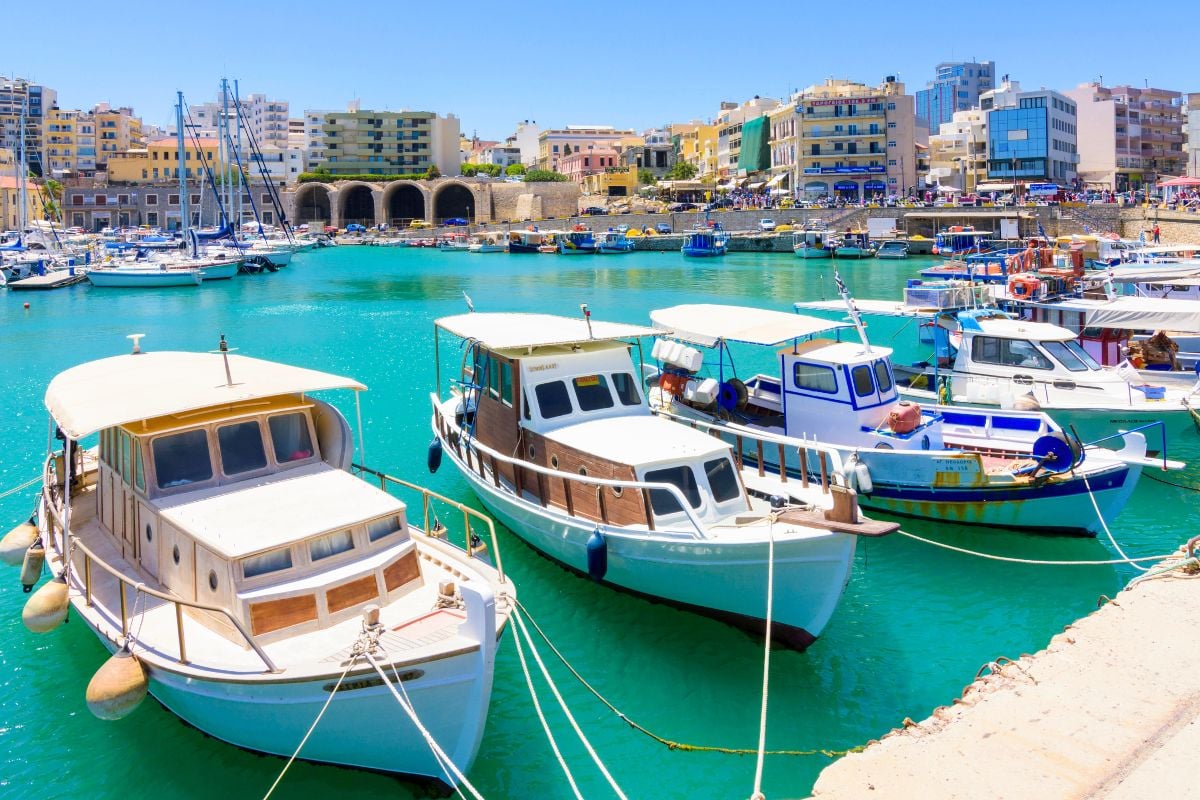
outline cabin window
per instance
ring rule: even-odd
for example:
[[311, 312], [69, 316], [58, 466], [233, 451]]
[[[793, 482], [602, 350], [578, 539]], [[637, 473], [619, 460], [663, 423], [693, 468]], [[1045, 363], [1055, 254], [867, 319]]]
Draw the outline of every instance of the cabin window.
[[281, 464], [307, 459], [314, 454], [306, 414], [300, 412], [273, 416], [269, 420], [270, 429], [276, 461]]
[[531, 421], [531, 414], [530, 405], [527, 393], [523, 392], [523, 402], [522, 415], [525, 421]]
[[1049, 359], [1038, 351], [1030, 341], [981, 336], [974, 336], [972, 343], [972, 360], [979, 363], [1046, 370], [1051, 370], [1053, 366]]
[[888, 392], [892, 389], [893, 383], [892, 377], [887, 362], [883, 360], [875, 361], [874, 367], [875, 377], [880, 394], [884, 394]]
[[223, 471], [226, 475], [235, 475], [265, 468], [267, 464], [259, 423], [253, 420], [219, 427], [217, 433]]
[[132, 471], [130, 467], [130, 435], [123, 430], [119, 430], [120, 444], [121, 449], [120, 458], [120, 471], [122, 479], [127, 483], [131, 482], [131, 477]]
[[279, 548], [258, 555], [245, 558], [241, 561], [243, 577], [247, 579], [261, 575], [288, 569], [293, 566], [291, 548]]
[[401, 523], [399, 517], [392, 516], [367, 522], [368, 541], [373, 542], [391, 535], [401, 530]]
[[822, 365], [798, 362], [793, 367], [794, 384], [795, 388], [832, 394], [837, 393], [838, 389], [836, 375], [832, 368]]
[[613, 387], [618, 398], [623, 405], [630, 406], [636, 406], [641, 405], [642, 399], [638, 390], [636, 382], [631, 373], [615, 373], [611, 375]]
[[133, 450], [133, 456], [135, 464], [134, 475], [134, 483], [137, 490], [145, 492], [145, 488], [144, 468], [142, 452], [140, 447], [135, 446]]
[[602, 375], [589, 375], [573, 378], [573, 383], [577, 401], [580, 410], [586, 412], [606, 409], [613, 407], [614, 403], [606, 378]]
[[160, 437], [153, 441], [154, 466], [159, 489], [166, 489], [209, 480], [213, 475], [206, 430], [198, 429]]
[[543, 419], [551, 419], [571, 413], [572, 408], [568, 392], [565, 385], [561, 380], [538, 385], [535, 389], [540, 415]]
[[[689, 466], [677, 466], [645, 472], [643, 481], [650, 483], [661, 483], [672, 484], [678, 488], [693, 508], [698, 508], [700, 504], [699, 488], [692, 470]], [[660, 516], [679, 512], [682, 510], [674, 495], [663, 489], [650, 489], [650, 496], [653, 512]]]
[[1051, 355], [1070, 371], [1087, 371], [1088, 367], [1074, 352], [1067, 347], [1067, 343], [1061, 342], [1046, 342], [1042, 345]]
[[513, 403], [513, 393], [512, 366], [510, 362], [501, 362], [499, 371], [500, 377], [500, 399], [506, 405], [511, 407]]
[[309, 544], [309, 553], [312, 561], [317, 561], [352, 550], [354, 546], [352, 533], [348, 530], [342, 530], [312, 540]]
[[851, 372], [851, 376], [855, 394], [859, 397], [875, 394], [875, 389], [871, 369], [866, 365], [860, 365], [853, 368]]
[[741, 494], [739, 485], [731, 463], [727, 458], [720, 458], [705, 462], [705, 470], [709, 485], [715, 499], [719, 503], [737, 498]]

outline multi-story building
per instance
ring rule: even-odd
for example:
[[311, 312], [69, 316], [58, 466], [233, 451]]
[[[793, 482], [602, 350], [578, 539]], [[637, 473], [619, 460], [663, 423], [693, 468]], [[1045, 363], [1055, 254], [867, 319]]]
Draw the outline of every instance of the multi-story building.
[[[137, 148], [109, 155], [108, 178], [110, 184], [147, 184], [164, 182], [179, 177], [180, 163], [178, 156], [178, 144], [175, 136], [149, 141], [144, 148]], [[199, 138], [185, 142], [184, 177], [200, 181], [205, 179], [207, 169], [218, 175], [223, 171], [219, 158], [219, 140], [212, 138]]]
[[648, 169], [657, 178], [663, 178], [675, 163], [676, 157], [676, 150], [670, 129], [652, 129], [644, 132], [642, 136], [632, 141], [623, 141], [620, 156], [620, 165], [637, 169]]
[[926, 84], [926, 88], [915, 93], [915, 115], [931, 132], [938, 131], [941, 125], [952, 121], [955, 112], [968, 110], [976, 106], [980, 95], [995, 87], [995, 63], [991, 61], [945, 62], [937, 64], [934, 79]]
[[429, 111], [382, 111], [362, 110], [356, 101], [343, 112], [306, 112], [310, 133], [314, 127], [319, 127], [320, 140], [309, 139], [308, 168], [322, 167], [334, 175], [357, 174], [385, 175], [424, 172], [434, 164], [445, 175], [458, 175], [462, 163], [459, 147], [460, 127], [458, 118], [451, 113], [443, 117]]
[[28, 164], [31, 171], [40, 175], [43, 171], [43, 122], [45, 112], [56, 105], [57, 91], [18, 77], [14, 78], [0, 78], [0, 146], [15, 150], [19, 148], [21, 139], [20, 122], [23, 111], [25, 118], [24, 138]]
[[[716, 120], [718, 130], [717, 153], [717, 176], [722, 179], [745, 177], [769, 168], [769, 159], [767, 115], [781, 105], [778, 99], [756, 96], [741, 104], [726, 101], [722, 102]], [[741, 155], [744, 141], [748, 141], [753, 145], [744, 160]], [[748, 124], [749, 132], [745, 130]]]
[[1078, 108], [1078, 169], [1080, 181], [1086, 185], [1123, 192], [1182, 174], [1185, 168], [1183, 95], [1179, 92], [1160, 89], [1125, 86], [1104, 87], [1095, 82], [1083, 84], [1064, 93]]
[[58, 179], [94, 176], [97, 166], [96, 121], [94, 115], [88, 112], [53, 108], [45, 111], [43, 118], [43, 159], [44, 175]]
[[218, 122], [227, 107], [231, 132], [235, 130], [239, 117], [260, 148], [271, 147], [286, 147], [289, 130], [289, 102], [269, 99], [263, 94], [254, 94], [239, 97], [238, 102], [233, 101], [232, 86], [227, 101], [219, 97], [216, 102], [190, 106], [188, 110], [190, 124], [195, 125], [199, 135], [210, 137], [217, 135]]
[[977, 109], [955, 112], [951, 121], [941, 125], [940, 130], [929, 138], [928, 152], [929, 166], [926, 179], [930, 185], [949, 186], [968, 193], [976, 192], [977, 187], [987, 176], [988, 155], [987, 150], [987, 113]]
[[619, 164], [619, 154], [617, 150], [612, 148], [596, 147], [590, 145], [563, 156], [559, 162], [559, 171], [573, 181], [582, 185], [585, 177], [602, 172], [606, 169], [624, 165]]
[[92, 112], [94, 118], [96, 131], [96, 170], [101, 171], [106, 170], [109, 157], [114, 154], [145, 146], [142, 122], [130, 107], [113, 108], [107, 102], [95, 106]]
[[[0, 175], [0, 230], [17, 230], [21, 221], [21, 182], [15, 175]], [[30, 222], [43, 219], [45, 213], [43, 195], [39, 187], [29, 180], [25, 180], [26, 221]]]
[[498, 142], [480, 149], [475, 163], [484, 164], [494, 164], [504, 168], [516, 164], [522, 164], [522, 150], [516, 143], [516, 138], [511, 136], [503, 143]]
[[1186, 101], [1185, 149], [1187, 164], [1186, 174], [1191, 177], [1200, 177], [1200, 93], [1188, 93]]
[[1077, 182], [1077, 143], [1078, 117], [1076, 102], [1056, 91], [1044, 89], [1026, 92], [1021, 90], [1019, 83], [1005, 80], [1000, 87], [983, 94], [980, 99], [980, 109], [987, 113], [988, 157], [988, 181], [993, 184], [1054, 183], [1068, 188]]
[[679, 123], [671, 126], [673, 138], [678, 140], [678, 158], [696, 168], [696, 178], [716, 176], [717, 162], [718, 130], [717, 125], [696, 121], [686, 123]]
[[875, 195], [903, 194], [915, 189], [917, 184], [916, 129], [912, 96], [905, 93], [904, 84], [889, 76], [876, 87], [843, 79], [830, 79], [800, 91], [792, 99], [799, 130], [784, 127], [779, 146], [795, 142], [796, 152], [791, 181], [793, 190], [812, 197], [827, 195], [862, 200]]
[[588, 149], [618, 149], [622, 140], [627, 137], [637, 137], [634, 130], [618, 129], [611, 126], [583, 125], [585, 126], [567, 126], [561, 129], [549, 129], [538, 132], [538, 153], [535, 165], [541, 169], [561, 171], [561, 160], [567, 156]]
[[[65, 189], [62, 202], [64, 224], [92, 230], [143, 225], [170, 230], [179, 229], [181, 221], [181, 198], [178, 184], [172, 181], [131, 186], [71, 187]], [[198, 181], [191, 181], [187, 187], [192, 226], [217, 224], [220, 214], [215, 193]], [[276, 225], [278, 221], [270, 192], [261, 186], [248, 186], [243, 189], [241, 204], [248, 211], [255, 204], [263, 224]]]
[[521, 163], [528, 167], [532, 167], [536, 165], [538, 157], [540, 129], [536, 121], [524, 120], [516, 124], [515, 132], [510, 138], [519, 149], [521, 154]]

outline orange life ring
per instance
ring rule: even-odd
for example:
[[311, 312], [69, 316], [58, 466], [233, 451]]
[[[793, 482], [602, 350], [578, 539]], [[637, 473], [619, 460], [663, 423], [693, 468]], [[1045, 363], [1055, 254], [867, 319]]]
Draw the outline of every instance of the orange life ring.
[[1018, 275], [1010, 278], [1008, 284], [1009, 293], [1015, 298], [1020, 299], [1029, 299], [1035, 295], [1041, 285], [1041, 281], [1037, 278], [1032, 276]]

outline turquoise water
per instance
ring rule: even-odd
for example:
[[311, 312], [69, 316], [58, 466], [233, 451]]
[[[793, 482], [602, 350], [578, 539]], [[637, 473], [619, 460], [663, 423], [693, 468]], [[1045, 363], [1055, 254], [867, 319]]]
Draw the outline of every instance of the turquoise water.
[[[685, 302], [727, 302], [789, 310], [791, 301], [832, 297], [831, 264], [769, 254], [733, 254], [719, 260], [686, 260], [674, 252], [588, 258], [447, 254], [423, 250], [344, 247], [299, 255], [286, 271], [191, 289], [127, 292], [80, 287], [44, 294], [0, 293], [4, 425], [0, 427], [0, 492], [37, 474], [48, 428], [40, 398], [55, 373], [78, 363], [128, 351], [127, 333], [146, 333], [145, 349], [213, 350], [221, 332], [245, 354], [356, 376], [370, 387], [362, 403], [369, 463], [465, 501], [474, 499], [452, 468], [427, 474], [428, 394], [434, 387], [432, 319], [464, 310], [464, 289], [480, 311], [521, 310], [573, 315], [587, 301], [596, 318], [645, 323], [650, 309]], [[1113, 595], [1134, 573], [1130, 568], [1022, 566], [982, 561], [895, 536], [860, 542], [851, 585], [823, 637], [807, 653], [776, 651], [771, 658], [770, 749], [844, 748], [858, 745], [951, 700], [988, 660], [1037, 651], [1064, 625], [1094, 609], [1100, 594]], [[187, 727], [152, 701], [120, 723], [97, 722], [83, 705], [84, 688], [106, 653], [80, 623], [38, 637], [24, 630], [15, 568], [0, 573], [0, 794], [98, 798], [261, 797], [285, 762], [231, 748]], [[763, 655], [760, 643], [722, 624], [614, 592], [563, 570], [501, 529], [503, 562], [531, 613], [590, 682], [631, 718], [669, 740], [752, 749], [756, 743]], [[753, 786], [754, 758], [668, 750], [622, 723], [558, 667], [555, 674], [579, 722], [630, 797], [745, 797]], [[470, 778], [487, 797], [570, 796], [531, 706], [512, 642], [506, 639], [500, 655], [487, 731]], [[1130, 555], [1166, 553], [1195, 531], [1198, 516], [1189, 492], [1144, 480], [1113, 530]], [[1030, 536], [905, 520], [904, 529], [972, 549], [1037, 559], [1107, 559], [1116, 555], [1105, 541]], [[377, 793], [393, 797], [423, 796], [421, 788], [384, 776], [297, 762], [276, 796], [302, 798]], [[862, 297], [894, 298], [924, 260], [843, 264], [845, 282]], [[764, 789], [768, 797], [804, 797], [828, 758], [776, 756], [767, 758]], [[612, 796], [557, 710], [549, 717], [586, 797]], [[23, 518], [32, 504], [32, 491], [0, 501], [0, 533]], [[1200, 442], [1172, 444], [1173, 456], [1200, 461]], [[904, 334], [886, 343], [914, 356]], [[1200, 482], [1190, 469], [1170, 480]]]

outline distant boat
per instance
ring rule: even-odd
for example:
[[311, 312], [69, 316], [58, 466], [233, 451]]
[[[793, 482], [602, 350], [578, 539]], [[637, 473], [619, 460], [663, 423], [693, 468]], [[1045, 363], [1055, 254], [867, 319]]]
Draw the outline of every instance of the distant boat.
[[557, 237], [559, 254], [566, 255], [576, 255], [595, 254], [597, 250], [597, 245], [592, 232], [585, 229], [565, 232]]
[[470, 253], [501, 253], [506, 251], [506, 245], [499, 233], [492, 233], [488, 234], [477, 234], [472, 237], [472, 241], [468, 249]]
[[613, 231], [608, 231], [600, 234], [597, 244], [597, 252], [601, 254], [622, 254], [631, 252], [634, 248], [634, 242], [627, 238], [625, 232]]
[[538, 254], [547, 241], [547, 234], [536, 230], [513, 230], [508, 234], [508, 252], [515, 254]]
[[166, 265], [159, 266], [126, 266], [94, 268], [88, 272], [88, 280], [95, 286], [101, 288], [148, 288], [190, 286], [199, 286], [203, 278], [202, 270], [198, 267], [175, 269], [168, 269]]
[[881, 246], [875, 256], [881, 259], [906, 259], [909, 254], [908, 245], [900, 241], [887, 241]]
[[840, 241], [834, 249], [834, 256], [841, 259], [854, 258], [867, 258], [874, 257], [877, 251], [871, 242], [868, 231], [851, 231], [847, 230], [842, 236]]
[[797, 257], [809, 259], [826, 259], [832, 256], [833, 250], [830, 232], [824, 229], [814, 228], [793, 234], [793, 251]]
[[727, 250], [728, 234], [717, 231], [704, 230], [690, 232], [687, 237], [681, 249], [682, 254], [687, 257], [711, 257], [724, 256]]

